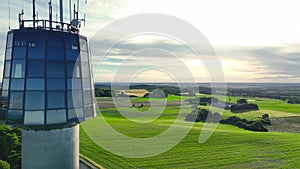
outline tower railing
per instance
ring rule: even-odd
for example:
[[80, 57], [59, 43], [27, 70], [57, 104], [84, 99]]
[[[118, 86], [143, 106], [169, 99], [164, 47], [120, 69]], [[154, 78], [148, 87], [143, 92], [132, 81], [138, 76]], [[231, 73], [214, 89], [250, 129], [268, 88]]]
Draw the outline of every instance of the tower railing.
[[19, 28], [22, 29], [41, 29], [48, 30], [61, 31], [66, 32], [79, 33], [79, 29], [76, 27], [68, 23], [61, 22], [57, 21], [53, 21], [42, 19], [44, 20], [20, 20], [19, 23]]

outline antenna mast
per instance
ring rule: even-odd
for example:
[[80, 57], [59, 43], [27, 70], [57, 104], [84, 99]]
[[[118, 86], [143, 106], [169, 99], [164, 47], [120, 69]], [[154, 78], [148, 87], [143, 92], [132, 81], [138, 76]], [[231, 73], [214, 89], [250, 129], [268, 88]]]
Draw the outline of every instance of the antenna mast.
[[33, 26], [35, 29], [35, 19], [36, 15], [35, 8], [36, 7], [35, 4], [35, 0], [33, 0]]
[[11, 30], [11, 20], [10, 22], [11, 16], [11, 11], [10, 4], [10, 0], [8, 0], [9, 12], [9, 30]]
[[70, 24], [72, 21], [72, 0], [69, 0], [69, 10], [70, 20]]
[[52, 29], [52, 0], [50, 0], [49, 5], [49, 16], [50, 26], [51, 31]]
[[63, 0], [60, 0], [60, 20], [62, 27], [63, 30]]

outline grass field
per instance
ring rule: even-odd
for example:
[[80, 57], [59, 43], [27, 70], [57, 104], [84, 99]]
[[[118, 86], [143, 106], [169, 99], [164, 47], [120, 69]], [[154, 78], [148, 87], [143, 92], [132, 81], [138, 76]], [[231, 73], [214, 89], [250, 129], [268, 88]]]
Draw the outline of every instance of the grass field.
[[[216, 130], [210, 139], [202, 144], [198, 143], [199, 135], [204, 123], [196, 123], [193, 127], [189, 134], [175, 147], [168, 151], [157, 156], [145, 158], [125, 158], [112, 154], [96, 145], [87, 135], [82, 127], [80, 130], [80, 153], [98, 163], [106, 168], [225, 168], [288, 168], [300, 168], [300, 134], [284, 132], [272, 132], [263, 133], [247, 131], [230, 125], [223, 125], [219, 124]], [[139, 138], [146, 138], [154, 136], [164, 131], [169, 128], [177, 117], [180, 107], [178, 106], [167, 106], [163, 113], [160, 117], [149, 123], [137, 123], [126, 119], [117, 112], [115, 108], [109, 108], [101, 109], [101, 113], [111, 126], [116, 130], [128, 136]], [[286, 108], [291, 105], [292, 109], [283, 109], [288, 111], [281, 111], [275, 107], [274, 111], [270, 103], [275, 100], [261, 99], [266, 109], [260, 108], [262, 110], [236, 114], [226, 111], [224, 112], [223, 116], [237, 115], [248, 119], [257, 118], [263, 113], [268, 112], [273, 117], [300, 116], [296, 108], [298, 105], [285, 104], [280, 101], [277, 103], [282, 103], [281, 108]], [[100, 116], [83, 123], [82, 125], [99, 125]], [[174, 96], [167, 100], [178, 101], [178, 96]], [[190, 106], [184, 106], [188, 113], [191, 109]], [[142, 107], [141, 111], [147, 110], [147, 107]], [[184, 121], [184, 113], [180, 119]], [[300, 123], [297, 120], [293, 123]], [[250, 98], [253, 100], [257, 98]], [[181, 127], [187, 127], [183, 125]]]
[[[276, 99], [263, 98], [251, 97], [243, 97], [231, 96], [227, 96], [226, 99], [227, 102], [237, 103], [235, 102], [240, 99], [245, 98], [247, 99], [249, 103], [254, 103], [258, 105], [260, 109], [267, 110], [277, 111], [295, 113], [300, 113], [300, 104], [290, 104], [285, 101]], [[215, 95], [212, 97], [221, 98], [220, 96], [216, 95]], [[211, 95], [201, 95], [209, 97]]]

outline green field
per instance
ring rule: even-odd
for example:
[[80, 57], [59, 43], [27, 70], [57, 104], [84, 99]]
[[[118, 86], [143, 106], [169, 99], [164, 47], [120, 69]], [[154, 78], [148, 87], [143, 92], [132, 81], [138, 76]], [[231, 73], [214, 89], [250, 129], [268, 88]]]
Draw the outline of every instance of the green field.
[[[101, 148], [92, 141], [87, 135], [82, 127], [80, 131], [80, 153], [98, 163], [106, 168], [225, 168], [296, 168], [300, 168], [300, 134], [284, 132], [277, 132], [273, 131], [264, 133], [248, 131], [229, 125], [225, 125], [219, 124], [213, 135], [203, 144], [198, 143], [199, 135], [204, 123], [196, 123], [188, 135], [175, 147], [168, 151], [154, 157], [142, 158], [126, 158], [115, 155]], [[184, 115], [192, 109], [187, 105], [183, 107], [186, 111], [182, 114], [178, 114], [180, 106], [168, 106], [160, 117], [149, 123], [137, 123], [126, 119], [114, 108], [109, 108], [101, 109], [101, 113], [105, 119], [114, 129], [128, 136], [138, 138], [146, 138], [154, 136], [164, 131], [170, 127], [178, 116], [184, 122]], [[260, 117], [262, 113], [268, 112], [272, 118], [291, 116], [299, 116], [297, 109], [297, 105], [285, 104], [278, 100], [264, 99], [260, 99], [261, 104], [260, 109], [262, 110], [235, 114], [228, 111], [224, 112], [223, 117], [234, 115], [241, 116], [248, 119], [254, 119]], [[92, 126], [99, 125], [101, 117], [98, 117], [85, 122], [81, 125], [86, 126]], [[273, 111], [272, 103], [281, 103], [281, 108], [288, 111], [282, 111], [276, 107]], [[172, 96], [167, 100], [172, 101], [178, 101], [178, 96]], [[140, 109], [141, 112], [147, 110], [148, 106]], [[181, 126], [177, 127], [186, 127], [183, 122]], [[233, 97], [231, 101], [239, 98]], [[249, 98], [249, 100], [253, 100], [257, 98]], [[114, 144], [113, 139], [110, 144]], [[147, 119], [147, 116], [142, 117]]]
[[[245, 98], [247, 99], [249, 103], [254, 103], [258, 105], [260, 109], [267, 110], [278, 111], [294, 113], [300, 113], [300, 104], [290, 104], [285, 101], [281, 100], [265, 98], [260, 98], [254, 97], [256, 98], [250, 97], [241, 97], [231, 96], [227, 96], [226, 99], [227, 102], [237, 103], [235, 102], [240, 99]], [[221, 98], [219, 97], [221, 96], [215, 95], [212, 97]], [[201, 95], [204, 96], [208, 96], [209, 98], [209, 95]]]

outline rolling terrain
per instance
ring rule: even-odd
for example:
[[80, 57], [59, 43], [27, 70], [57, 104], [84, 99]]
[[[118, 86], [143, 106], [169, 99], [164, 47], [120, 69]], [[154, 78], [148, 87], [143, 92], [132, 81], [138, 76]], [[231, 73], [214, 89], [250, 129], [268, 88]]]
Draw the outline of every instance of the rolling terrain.
[[[204, 143], [198, 143], [199, 135], [204, 123], [195, 123], [189, 133], [180, 143], [170, 150], [154, 157], [140, 158], [126, 158], [115, 155], [105, 150], [92, 141], [83, 128], [88, 126], [92, 127], [99, 124], [103, 118], [117, 131], [127, 136], [137, 138], [148, 138], [159, 134], [165, 131], [173, 124], [177, 117], [183, 122], [177, 127], [185, 127], [184, 117], [192, 110], [191, 105], [185, 104], [182, 107], [185, 111], [179, 114], [180, 106], [170, 104], [165, 108], [163, 113], [160, 117], [149, 123], [138, 123], [125, 118], [114, 108], [110, 98], [96, 98], [100, 105], [104, 103], [105, 107], [100, 107], [100, 114], [95, 118], [83, 123], [80, 132], [80, 153], [98, 163], [106, 168], [225, 168], [300, 168], [300, 137], [299, 133], [300, 115], [300, 105], [294, 104], [288, 104], [281, 100], [249, 97], [247, 101], [259, 104], [260, 110], [241, 113], [233, 113], [228, 110], [223, 111], [223, 118], [235, 115], [241, 117], [248, 119], [259, 119], [261, 115], [266, 113], [270, 115], [273, 125], [266, 127], [271, 131], [267, 132], [253, 132], [238, 128], [234, 126], [219, 124], [212, 136]], [[186, 100], [191, 97], [170, 96], [167, 98], [168, 103], [181, 101], [181, 99]], [[148, 103], [147, 98], [135, 98], [131, 102], [137, 104]], [[141, 108], [131, 108], [127, 107], [123, 109], [129, 111], [133, 109], [143, 112], [149, 109], [147, 105]], [[229, 96], [226, 101], [234, 102], [241, 97], [233, 97]], [[148, 119], [147, 115], [140, 118]], [[214, 111], [218, 111], [218, 108], [213, 108]], [[113, 139], [110, 144], [114, 144]]]

